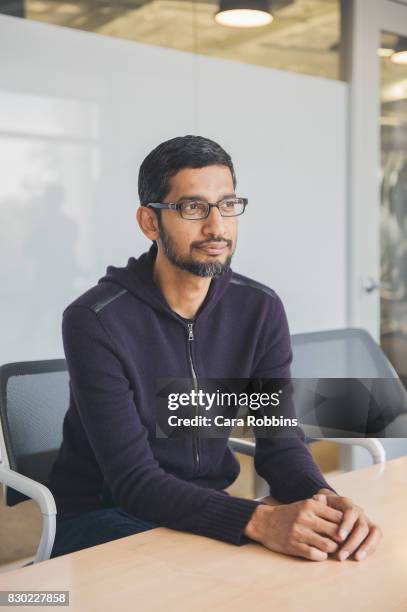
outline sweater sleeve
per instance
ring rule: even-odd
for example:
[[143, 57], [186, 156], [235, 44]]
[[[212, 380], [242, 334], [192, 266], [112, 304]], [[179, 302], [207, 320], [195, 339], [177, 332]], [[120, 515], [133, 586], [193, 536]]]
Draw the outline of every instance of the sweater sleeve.
[[[256, 441], [255, 466], [256, 472], [269, 483], [271, 496], [284, 503], [289, 503], [303, 499], [310, 498], [322, 488], [326, 488], [336, 492], [327, 482], [315, 462], [305, 442], [304, 432], [299, 426], [296, 430], [296, 435], [288, 438], [274, 437], [268, 439], [259, 437]], [[290, 367], [293, 357], [288, 322], [283, 304], [279, 296], [275, 295], [271, 301], [271, 312], [266, 323], [266, 328], [263, 337], [265, 341], [261, 349], [252, 378], [291, 378]]]
[[96, 313], [85, 306], [71, 306], [65, 311], [63, 321], [63, 342], [70, 378], [71, 391], [87, 436], [105, 480], [121, 508], [131, 514], [173, 529], [183, 530], [241, 545], [246, 541], [243, 531], [257, 505], [256, 501], [233, 497], [224, 492], [201, 487], [177, 478], [161, 468], [154, 456], [148, 440], [148, 433], [140, 419], [132, 390], [113, 340], [103, 326]]

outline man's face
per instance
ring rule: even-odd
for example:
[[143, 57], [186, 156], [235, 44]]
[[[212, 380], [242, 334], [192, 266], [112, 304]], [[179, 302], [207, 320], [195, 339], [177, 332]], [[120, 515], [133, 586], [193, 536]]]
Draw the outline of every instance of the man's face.
[[[237, 238], [237, 217], [222, 217], [217, 208], [212, 208], [208, 218], [196, 220], [183, 219], [178, 211], [163, 210], [159, 226], [160, 237], [159, 246], [171, 263], [183, 270], [202, 277], [209, 277], [220, 276], [229, 269]], [[231, 173], [228, 167], [223, 165], [214, 165], [196, 169], [190, 168], [183, 169], [170, 179], [170, 191], [163, 201], [175, 203], [190, 199], [197, 199], [212, 203], [235, 195]]]

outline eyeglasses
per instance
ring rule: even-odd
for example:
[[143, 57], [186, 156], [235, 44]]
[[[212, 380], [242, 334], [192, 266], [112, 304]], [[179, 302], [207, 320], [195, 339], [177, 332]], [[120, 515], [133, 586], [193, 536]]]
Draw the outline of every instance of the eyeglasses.
[[205, 219], [209, 216], [211, 208], [217, 207], [222, 217], [234, 217], [243, 214], [248, 203], [248, 198], [225, 198], [216, 203], [211, 203], [201, 200], [188, 200], [177, 203], [149, 203], [145, 205], [147, 207], [161, 209], [177, 210], [180, 211], [181, 217], [188, 220], [198, 220]]

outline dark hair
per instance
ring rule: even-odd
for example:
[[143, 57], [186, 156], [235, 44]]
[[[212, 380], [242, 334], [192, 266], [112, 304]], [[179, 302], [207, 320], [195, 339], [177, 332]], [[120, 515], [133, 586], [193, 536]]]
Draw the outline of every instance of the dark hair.
[[[170, 190], [170, 178], [184, 168], [200, 168], [216, 164], [228, 166], [232, 176], [234, 188], [236, 188], [236, 180], [234, 168], [230, 155], [217, 143], [201, 136], [188, 135], [181, 137], [176, 137], [162, 143], [149, 153], [140, 166], [138, 184], [140, 203], [144, 205], [150, 202], [162, 202]], [[161, 211], [154, 209], [156, 213]]]

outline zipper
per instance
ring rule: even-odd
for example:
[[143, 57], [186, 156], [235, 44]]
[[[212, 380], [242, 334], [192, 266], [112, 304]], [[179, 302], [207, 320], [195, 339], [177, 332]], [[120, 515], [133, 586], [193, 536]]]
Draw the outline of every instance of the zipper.
[[[191, 344], [194, 339], [193, 327], [194, 323], [190, 322], [192, 323], [187, 323], [188, 335], [188, 355], [190, 367], [191, 372], [194, 383], [195, 392], [198, 393], [198, 385], [196, 372], [194, 366], [192, 354], [192, 344]], [[194, 435], [194, 451], [197, 468], [197, 474], [200, 470], [200, 465], [199, 438], [199, 429], [197, 426], [196, 439]], [[200, 417], [199, 416], [199, 406], [197, 401], [196, 416]]]

